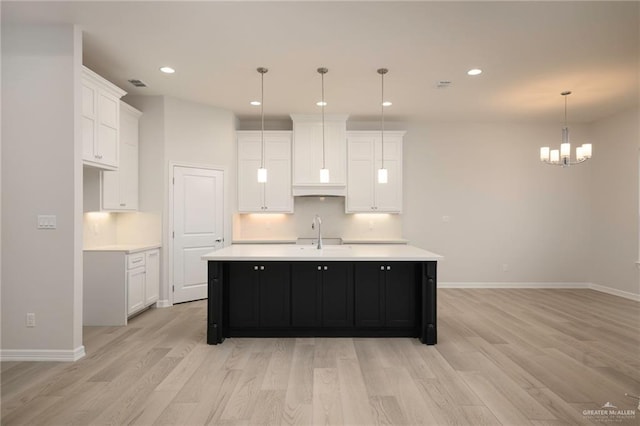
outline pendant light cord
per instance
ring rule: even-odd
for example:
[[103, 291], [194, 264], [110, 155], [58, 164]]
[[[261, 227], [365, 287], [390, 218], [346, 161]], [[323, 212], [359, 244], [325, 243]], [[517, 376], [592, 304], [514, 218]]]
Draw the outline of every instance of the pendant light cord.
[[381, 68], [376, 71], [381, 75], [381, 149], [382, 153], [381, 160], [381, 169], [384, 169], [384, 76], [389, 70], [385, 68]]
[[381, 153], [381, 168], [384, 169], [384, 73], [385, 72], [381, 73], [381, 99]]
[[268, 68], [264, 67], [260, 67], [256, 69], [261, 75], [261, 98], [260, 102], [261, 110], [261, 165], [260, 169], [264, 169], [265, 159], [265, 154], [264, 131], [264, 74], [268, 72]]
[[264, 168], [264, 158], [265, 154], [264, 137], [264, 72], [259, 70], [261, 73], [261, 168]]
[[322, 107], [322, 142], [323, 140], [322, 147], [323, 148], [322, 155], [322, 164], [323, 164], [322, 168], [325, 169], [325, 113], [324, 90], [324, 74], [326, 73], [326, 69], [324, 72], [321, 72], [321, 77], [322, 97], [321, 101]]

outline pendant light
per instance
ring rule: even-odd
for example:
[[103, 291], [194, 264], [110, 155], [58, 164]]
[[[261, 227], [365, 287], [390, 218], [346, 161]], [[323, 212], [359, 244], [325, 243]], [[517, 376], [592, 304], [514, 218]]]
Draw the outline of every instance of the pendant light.
[[256, 69], [261, 75], [261, 99], [260, 103], [261, 107], [261, 163], [260, 167], [257, 172], [257, 179], [259, 183], [267, 183], [267, 170], [264, 165], [265, 157], [264, 129], [264, 74], [268, 72], [268, 69], [264, 67], [260, 67]]
[[378, 176], [378, 183], [385, 184], [388, 182], [388, 170], [384, 166], [384, 101], [384, 76], [389, 70], [385, 68], [381, 68], [376, 71], [381, 75], [381, 167], [378, 171], [377, 178]]
[[324, 112], [326, 104], [324, 98], [324, 75], [328, 72], [327, 68], [322, 67], [317, 69], [317, 72], [321, 74], [322, 88], [321, 109], [322, 107], [322, 167], [320, 170], [320, 183], [330, 183], [330, 178], [329, 171], [326, 167], [325, 142], [325, 119]]
[[592, 144], [588, 144], [586, 143], [576, 148], [576, 160], [572, 162], [570, 157], [571, 153], [571, 149], [569, 139], [569, 131], [567, 123], [567, 97], [573, 92], [569, 91], [565, 91], [560, 94], [565, 98], [564, 119], [564, 126], [562, 130], [562, 141], [560, 150], [552, 150], [548, 147], [540, 147], [540, 160], [546, 164], [555, 165], [566, 167], [584, 162], [592, 157]]

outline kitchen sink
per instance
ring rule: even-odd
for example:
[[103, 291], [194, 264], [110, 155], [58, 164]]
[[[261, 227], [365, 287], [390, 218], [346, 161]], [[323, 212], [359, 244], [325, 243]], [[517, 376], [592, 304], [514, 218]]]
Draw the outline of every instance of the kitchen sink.
[[[339, 246], [343, 244], [342, 239], [343, 238], [338, 237], [334, 238], [322, 238], [323, 246]], [[299, 238], [296, 240], [296, 244], [306, 246], [314, 246], [314, 249], [317, 244], [317, 238]]]
[[350, 245], [326, 245], [320, 250], [318, 250], [316, 246], [314, 244], [313, 246], [309, 245], [301, 245], [297, 248], [300, 250], [313, 252], [312, 251], [321, 251], [321, 250], [326, 252], [333, 251], [339, 251], [348, 250], [352, 248]]

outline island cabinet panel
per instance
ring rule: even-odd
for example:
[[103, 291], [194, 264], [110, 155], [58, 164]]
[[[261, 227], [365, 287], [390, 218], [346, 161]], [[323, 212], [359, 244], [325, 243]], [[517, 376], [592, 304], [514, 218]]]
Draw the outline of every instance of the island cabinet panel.
[[297, 262], [292, 264], [291, 273], [291, 299], [292, 327], [319, 327], [322, 323], [322, 272], [320, 264], [313, 262]]
[[289, 264], [276, 262], [236, 262], [229, 265], [229, 275], [233, 282], [229, 287], [229, 325], [234, 328], [255, 327], [287, 327], [290, 323], [290, 289]]
[[292, 264], [292, 285], [291, 292], [292, 326], [297, 327], [353, 327], [353, 289], [352, 264], [347, 262], [298, 262]]
[[416, 313], [418, 304], [417, 293], [418, 284], [420, 280], [420, 267], [412, 262], [363, 262], [355, 264], [355, 288], [356, 326], [365, 327], [413, 327], [416, 323]]
[[229, 277], [233, 277], [233, 285], [229, 285], [229, 327], [258, 327], [259, 323], [259, 272], [257, 263], [237, 262], [229, 264], [228, 273]]
[[260, 327], [285, 327], [290, 325], [290, 269], [288, 264], [276, 262], [266, 262], [260, 264], [258, 269], [259, 277], [259, 309]]
[[322, 264], [322, 323], [323, 327], [353, 327], [353, 281], [352, 264], [345, 262], [330, 262]]
[[418, 305], [417, 290], [420, 277], [420, 268], [415, 263], [403, 262], [394, 262], [385, 265], [384, 277], [385, 285], [386, 310], [385, 323], [386, 327], [412, 327], [416, 322], [416, 313]]
[[385, 320], [385, 297], [384, 274], [381, 270], [384, 266], [376, 262], [364, 262], [355, 264], [354, 278], [356, 307], [355, 312], [355, 320], [356, 326], [363, 327], [383, 327]]

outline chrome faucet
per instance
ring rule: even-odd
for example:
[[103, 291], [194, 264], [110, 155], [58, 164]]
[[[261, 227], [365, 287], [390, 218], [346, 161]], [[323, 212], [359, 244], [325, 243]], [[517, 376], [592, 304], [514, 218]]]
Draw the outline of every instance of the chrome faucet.
[[316, 214], [313, 220], [312, 225], [312, 229], [318, 228], [317, 248], [318, 250], [322, 249], [323, 245], [322, 242], [322, 238], [321, 227], [322, 221], [319, 215], [317, 214]]

